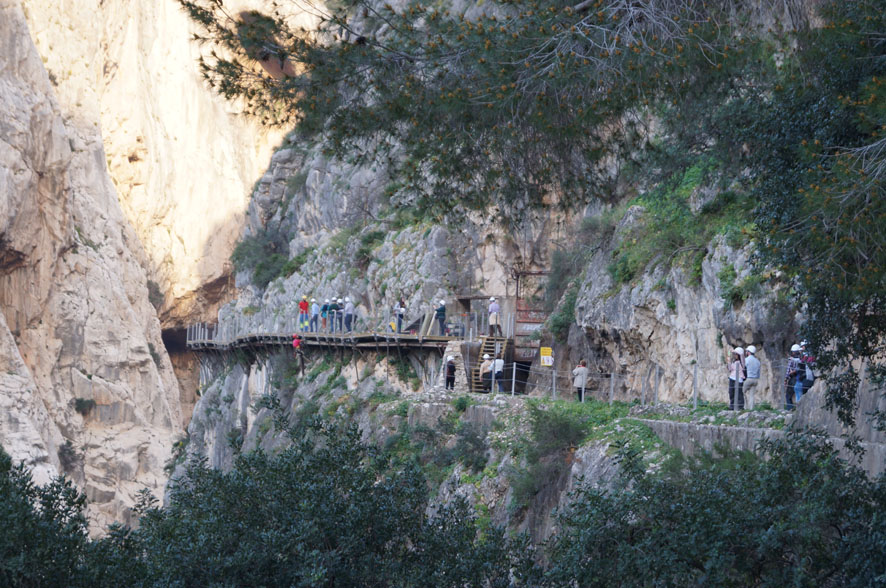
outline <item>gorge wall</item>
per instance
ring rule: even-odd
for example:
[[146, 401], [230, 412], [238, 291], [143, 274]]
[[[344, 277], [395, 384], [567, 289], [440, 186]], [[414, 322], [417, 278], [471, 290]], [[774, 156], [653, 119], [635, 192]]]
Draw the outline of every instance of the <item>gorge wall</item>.
[[148, 299], [147, 277], [140, 261], [145, 257], [139, 241], [123, 215], [105, 165], [105, 150], [96, 126], [84, 127], [66, 117], [54, 96], [50, 80], [30, 37], [20, 4], [4, 2], [0, 24], [0, 76], [5, 110], [0, 138], [2, 199], [0, 302], [3, 311], [4, 419], [1, 431], [3, 447], [18, 461], [23, 461], [44, 476], [63, 471], [86, 490], [96, 528], [128, 517], [137, 492], [146, 487], [159, 494], [166, 480], [163, 470], [173, 432], [181, 426], [179, 389], [161, 340], [160, 324]]
[[195, 61], [200, 49], [190, 43], [188, 20], [173, 0], [143, 3], [104, 0], [40, 1], [3, 0], [0, 4], [0, 105], [0, 351], [3, 412], [0, 439], [4, 449], [33, 470], [39, 482], [63, 472], [87, 492], [94, 530], [116, 521], [129, 522], [137, 492], [146, 487], [160, 497], [167, 478], [163, 466], [195, 403], [194, 358], [185, 352], [179, 326], [211, 316], [233, 291], [228, 259], [243, 226], [249, 188], [265, 167], [278, 136], [235, 114], [237, 109], [206, 91]]

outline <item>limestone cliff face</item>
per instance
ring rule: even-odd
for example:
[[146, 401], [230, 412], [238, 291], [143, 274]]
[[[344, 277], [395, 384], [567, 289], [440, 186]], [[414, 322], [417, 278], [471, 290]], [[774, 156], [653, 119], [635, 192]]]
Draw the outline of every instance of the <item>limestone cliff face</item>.
[[178, 386], [161, 339], [160, 324], [148, 299], [147, 276], [140, 262], [145, 257], [137, 236], [124, 218], [106, 164], [106, 154], [97, 126], [78, 114], [66, 116], [29, 33], [22, 6], [15, 0], [0, 3], [0, 302], [0, 350], [3, 415], [0, 425], [0, 442], [16, 461], [25, 461], [43, 478], [63, 470], [86, 490], [95, 529], [128, 518], [137, 491], [146, 486], [159, 494], [166, 480], [163, 471], [173, 434], [181, 422]]
[[196, 60], [200, 49], [192, 43], [188, 19], [174, 0], [135, 2], [127, 0], [42, 0], [24, 2], [32, 37], [54, 84], [61, 110], [79, 128], [100, 132], [105, 148], [104, 157], [125, 214], [143, 245], [149, 277], [158, 283], [166, 298], [160, 312], [164, 328], [214, 316], [219, 304], [231, 295], [229, 255], [241, 231], [251, 185], [266, 168], [271, 148], [279, 139], [274, 131], [263, 130], [248, 119], [235, 115], [236, 107], [209, 92], [199, 75]]
[[[630, 400], [639, 398], [647, 380], [647, 399], [651, 399], [657, 367], [660, 373], [659, 400], [670, 402], [685, 402], [691, 399], [696, 371], [699, 400], [728, 402], [726, 361], [728, 351], [737, 346], [755, 345], [762, 363], [761, 380], [756, 402], [765, 401], [777, 407], [782, 405], [780, 383], [788, 350], [796, 342], [801, 316], [778, 298], [779, 285], [769, 282], [754, 295], [736, 306], [724, 299], [720, 277], [724, 267], [732, 266], [739, 281], [756, 270], [750, 259], [750, 248], [733, 249], [720, 237], [709, 243], [698, 282], [693, 284], [685, 267], [663, 263], [649, 269], [629, 284], [616, 284], [607, 269], [620, 238], [617, 230], [615, 235], [600, 242], [580, 278], [575, 310], [575, 323], [570, 332], [568, 345], [562, 349], [560, 369], [570, 368], [581, 358], [589, 358], [591, 369], [620, 374], [615, 390], [615, 397]], [[636, 211], [630, 211], [621, 224], [630, 224]], [[608, 397], [608, 387], [600, 393]]]
[[[317, 147], [288, 145], [274, 154], [269, 168], [257, 183], [247, 214], [246, 237], [260, 233], [281, 235], [286, 245], [282, 253], [290, 258], [308, 250], [304, 265], [288, 276], [281, 276], [263, 290], [253, 287], [248, 271], [237, 276], [238, 299], [220, 310], [221, 323], [236, 319], [247, 324], [272, 326], [274, 322], [294, 315], [302, 294], [322, 299], [349, 296], [355, 301], [358, 316], [380, 316], [389, 311], [399, 296], [403, 296], [409, 317], [418, 316], [443, 297], [451, 303], [450, 312], [461, 311], [454, 308], [455, 298], [472, 295], [512, 295], [514, 286], [509, 272], [516, 265], [531, 267], [543, 262], [548, 244], [547, 237], [558, 217], [545, 214], [526, 222], [521, 231], [506, 235], [483, 215], [447, 224], [436, 224], [424, 218], [398, 222], [398, 209], [387, 202], [384, 190], [391, 181], [383, 169], [355, 167], [322, 157]], [[359, 260], [361, 246], [370, 232], [375, 234]], [[242, 309], [260, 309], [265, 313], [243, 314]]]

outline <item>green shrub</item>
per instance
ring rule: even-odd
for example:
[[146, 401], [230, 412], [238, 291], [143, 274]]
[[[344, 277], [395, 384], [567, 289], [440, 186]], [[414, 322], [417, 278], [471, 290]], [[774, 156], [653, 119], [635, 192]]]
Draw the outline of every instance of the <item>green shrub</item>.
[[307, 247], [298, 254], [286, 262], [281, 269], [280, 275], [287, 277], [300, 270], [302, 266], [306, 263], [309, 258], [315, 251], [315, 247]]
[[59, 446], [57, 453], [63, 471], [70, 472], [80, 465], [83, 460], [83, 456], [75, 450], [70, 440], [66, 440], [65, 443]]
[[272, 253], [257, 263], [253, 271], [252, 282], [260, 288], [264, 288], [272, 281], [283, 274], [283, 270], [287, 263], [287, 259], [285, 255], [278, 253]]
[[463, 464], [472, 472], [480, 472], [486, 467], [487, 459], [487, 451], [488, 447], [485, 432], [480, 428], [475, 425], [468, 423], [461, 423], [458, 429], [456, 444], [454, 448], [454, 457]]
[[372, 256], [373, 250], [385, 239], [386, 232], [382, 230], [374, 230], [363, 234], [360, 238], [360, 246], [355, 255], [355, 261], [357, 265], [363, 268], [367, 267], [372, 260]]
[[720, 192], [694, 213], [689, 201], [706, 182], [711, 183], [714, 179], [709, 177], [718, 164], [709, 156], [703, 156], [675, 172], [648, 192], [632, 200], [630, 204], [643, 206], [644, 214], [620, 236], [619, 246], [615, 249], [607, 269], [615, 284], [626, 284], [635, 280], [651, 265], [681, 263], [688, 263], [690, 282], [695, 285], [700, 284], [702, 265], [707, 249], [707, 245], [717, 234], [725, 234], [730, 245], [739, 246], [747, 242], [755, 232], [752, 221], [753, 204], [735, 192], [726, 190]]
[[284, 253], [288, 247], [285, 237], [278, 232], [267, 230], [244, 238], [237, 244], [231, 256], [231, 260], [237, 272], [246, 271], [251, 272], [252, 283], [261, 288], [265, 288], [269, 282], [281, 275], [283, 268], [287, 262], [287, 257]]
[[292, 196], [299, 192], [305, 186], [309, 173], [306, 171], [300, 171], [288, 178], [286, 182], [286, 196]]
[[[149, 353], [154, 363], [157, 367], [161, 367], [161, 357], [152, 343], [149, 342], [148, 345]], [[88, 378], [91, 379], [91, 376]]]
[[567, 340], [570, 327], [575, 323], [575, 307], [578, 291], [578, 284], [572, 284], [566, 294], [562, 303], [554, 314], [550, 318], [551, 331], [559, 342], [564, 342]]
[[453, 402], [453, 407], [456, 412], [462, 413], [466, 411], [468, 407], [472, 403], [470, 397], [466, 395], [456, 398]]
[[239, 427], [229, 430], [226, 436], [227, 444], [233, 449], [235, 453], [239, 453], [241, 449], [244, 439], [243, 431]]
[[627, 415], [629, 405], [622, 403], [609, 404], [591, 399], [584, 403], [532, 400], [527, 403], [530, 431], [528, 437], [518, 441], [515, 454], [524, 459], [524, 465], [512, 466], [508, 472], [509, 482], [514, 490], [513, 499], [510, 508], [518, 510], [528, 505], [530, 500], [547, 484], [557, 481], [568, 466], [566, 456], [568, 451], [579, 446], [596, 432], [599, 436], [612, 433], [607, 427], [616, 419]]
[[159, 310], [163, 303], [165, 298], [161, 288], [155, 280], [148, 279], [147, 284], [149, 301], [156, 310]]
[[409, 404], [406, 400], [400, 402], [397, 406], [388, 412], [388, 416], [397, 416], [405, 418], [408, 416]]
[[74, 399], [74, 407], [75, 411], [85, 417], [95, 408], [96, 404], [95, 400], [91, 399], [79, 398], [79, 397]]
[[407, 359], [396, 357], [389, 360], [389, 361], [394, 368], [398, 379], [402, 382], [409, 383], [413, 389], [417, 391], [420, 388], [421, 382], [415, 369]]
[[187, 449], [190, 439], [189, 435], [186, 431], [185, 434], [177, 438], [173, 443], [170, 459], [164, 464], [164, 472], [171, 476], [176, 467], [185, 461], [187, 454]]

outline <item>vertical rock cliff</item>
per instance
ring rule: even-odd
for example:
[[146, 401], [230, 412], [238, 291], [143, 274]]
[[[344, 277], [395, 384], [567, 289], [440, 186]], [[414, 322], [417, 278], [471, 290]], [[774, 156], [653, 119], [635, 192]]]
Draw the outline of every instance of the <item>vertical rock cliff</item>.
[[[66, 99], [80, 106], [68, 112], [57, 98], [53, 80], [33, 42], [22, 5], [17, 0], [0, 3], [0, 308], [0, 354], [3, 415], [0, 421], [0, 442], [16, 461], [23, 461], [36, 472], [39, 481], [62, 471], [86, 490], [95, 529], [114, 521], [127, 521], [137, 492], [146, 487], [159, 496], [167, 479], [163, 469], [173, 439], [182, 422], [178, 385], [162, 341], [160, 322], [149, 300], [148, 279], [144, 266], [147, 256], [121, 208], [107, 165], [108, 158], [97, 119], [89, 120], [89, 92], [67, 94]], [[66, 52], [60, 42], [53, 51]]]
[[267, 165], [271, 147], [280, 138], [243, 117], [236, 116], [234, 106], [206, 90], [195, 61], [200, 49], [192, 43], [188, 19], [174, 0], [139, 2], [118, 0], [43, 0], [24, 3], [31, 35], [53, 83], [62, 111], [80, 127], [100, 131], [109, 172], [125, 214], [145, 248], [147, 273], [166, 297], [159, 314], [165, 328], [212, 315], [229, 291], [229, 256], [242, 229], [250, 187]]

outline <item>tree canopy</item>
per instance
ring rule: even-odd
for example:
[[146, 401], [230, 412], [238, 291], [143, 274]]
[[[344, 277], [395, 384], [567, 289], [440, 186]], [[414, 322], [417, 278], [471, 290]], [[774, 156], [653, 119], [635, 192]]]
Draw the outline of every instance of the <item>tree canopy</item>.
[[138, 529], [114, 525], [103, 539], [87, 538], [83, 496], [61, 478], [44, 487], [35, 486], [25, 470], [0, 451], [0, 578], [4, 586], [443, 586], [683, 586], [687, 585], [784, 586], [886, 586], [886, 479], [873, 480], [838, 457], [824, 438], [793, 434], [764, 446], [767, 461], [749, 453], [674, 459], [653, 473], [636, 453], [621, 449], [621, 476], [611, 488], [580, 487], [557, 520], [557, 533], [547, 546], [529, 546], [525, 536], [508, 537], [504, 529], [477, 525], [470, 507], [462, 500], [439, 506], [428, 516], [429, 493], [418, 469], [405, 464], [394, 468], [380, 451], [362, 444], [354, 428], [312, 424], [305, 428], [309, 432], [275, 457], [259, 452], [241, 455], [230, 472], [215, 470], [196, 460], [173, 483], [166, 507], [146, 496], [138, 508]]

